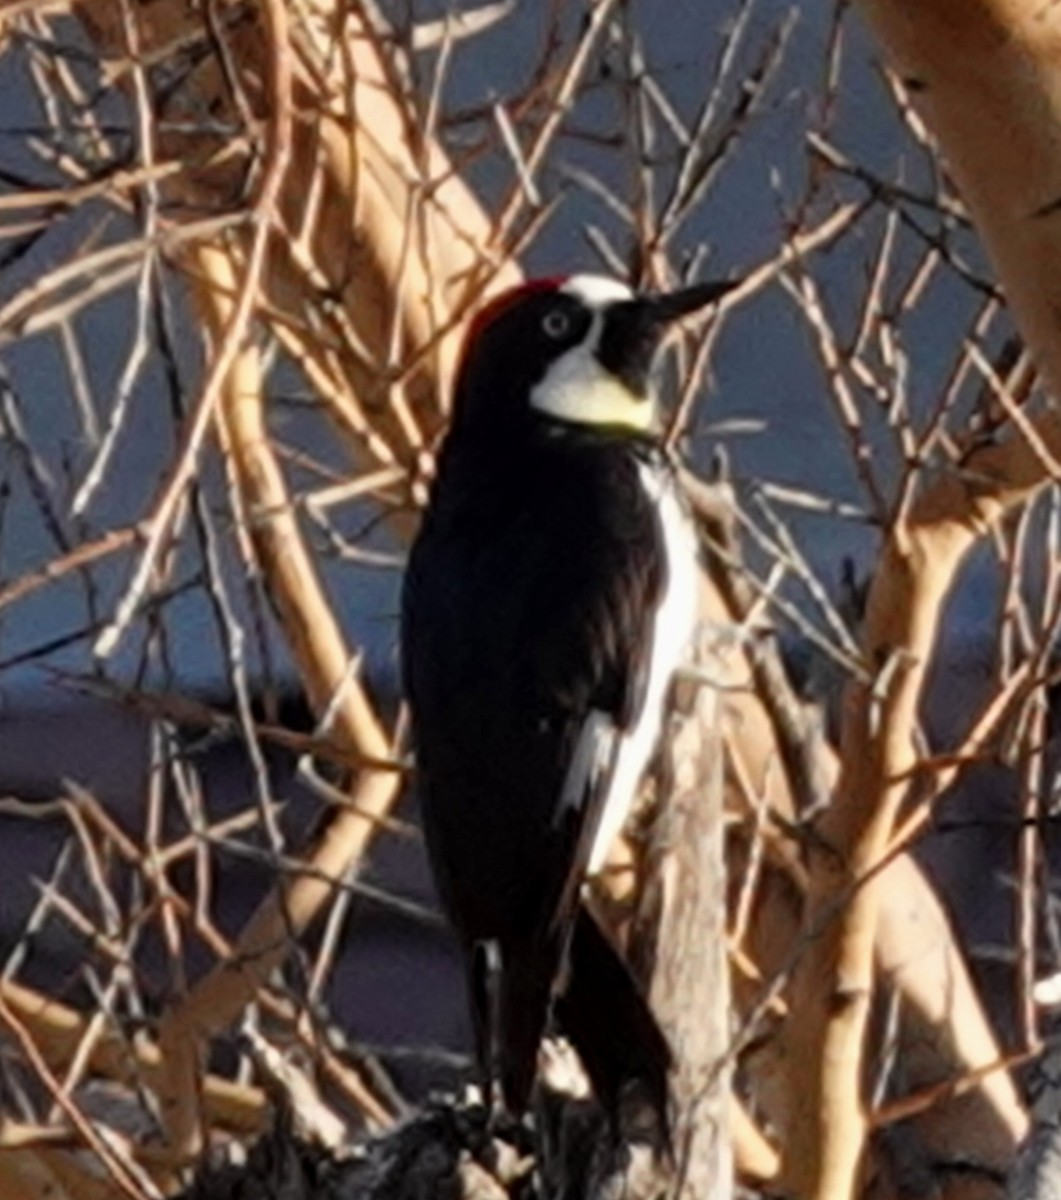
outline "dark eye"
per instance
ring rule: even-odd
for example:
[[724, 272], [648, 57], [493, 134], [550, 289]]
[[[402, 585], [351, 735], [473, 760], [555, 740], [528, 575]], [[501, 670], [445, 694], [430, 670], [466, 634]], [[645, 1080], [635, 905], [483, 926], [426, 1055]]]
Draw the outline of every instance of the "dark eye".
[[550, 338], [559, 339], [568, 335], [571, 329], [571, 322], [568, 314], [559, 309], [554, 309], [546, 313], [542, 321], [542, 327], [544, 331]]

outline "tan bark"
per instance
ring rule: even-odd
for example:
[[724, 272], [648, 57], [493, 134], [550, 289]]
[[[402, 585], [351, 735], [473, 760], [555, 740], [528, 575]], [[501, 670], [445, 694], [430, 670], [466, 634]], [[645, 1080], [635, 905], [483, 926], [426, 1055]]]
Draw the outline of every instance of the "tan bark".
[[[1001, 1057], [995, 1037], [939, 899], [912, 857], [899, 853], [880, 875], [880, 908], [871, 949], [878, 969], [900, 1000], [899, 1036], [904, 1045], [933, 1047], [910, 1057], [908, 1086], [915, 1090], [949, 1079], [961, 1079]], [[785, 732], [774, 715], [780, 702], [797, 725], [804, 719], [799, 703], [791, 694], [763, 704], [767, 691], [788, 688], [784, 680], [757, 679], [753, 654], [736, 647], [715, 666], [715, 676], [727, 688], [720, 705], [726, 748], [732, 762], [727, 810], [747, 820], [750, 803], [763, 803], [786, 824], [796, 821], [802, 799], [794, 771], [783, 770]], [[811, 926], [815, 880], [804, 864], [805, 846], [767, 823], [765, 852], [767, 867], [743, 946], [760, 973], [754, 981], [735, 976], [740, 1011], [758, 1003], [767, 982], [789, 971], [807, 949], [799, 925]], [[912, 1122], [926, 1148], [1004, 1171], [1026, 1126], [1026, 1117], [1010, 1076], [1000, 1069], [979, 1077], [960, 1099], [942, 1099]], [[790, 1149], [794, 1135], [817, 1136], [816, 1115], [802, 1086], [813, 1064], [803, 1039], [808, 1019], [807, 996], [798, 989], [777, 1007], [787, 1013], [774, 1022], [783, 1032], [759, 1046], [748, 1062], [759, 1103], [781, 1135], [783, 1157], [782, 1178], [793, 1191], [802, 1186]], [[736, 576], [713, 567], [713, 585], [704, 590], [704, 616], [711, 624], [739, 625], [748, 611], [750, 597], [743, 595]], [[841, 766], [829, 745], [811, 742], [809, 772], [826, 797], [835, 791]], [[729, 855], [734, 890], [742, 884], [744, 858], [736, 832]], [[709, 523], [715, 545], [726, 541], [723, 518]]]
[[[853, 687], [845, 711], [839, 799], [821, 826], [840, 856], [816, 861], [812, 923], [825, 924], [800, 974], [799, 995], [811, 1019], [797, 1025], [791, 1063], [792, 1088], [808, 1101], [787, 1151], [804, 1195], [837, 1200], [854, 1194], [867, 1125], [860, 1070], [870, 998], [881, 883], [870, 878], [886, 850], [916, 757], [911, 740], [943, 605], [964, 556], [980, 535], [1052, 477], [1061, 443], [1061, 418], [1054, 412], [1020, 422], [1008, 442], [972, 451], [960, 467], [933, 480], [891, 529], [870, 597], [864, 634], [867, 659], [878, 673], [872, 687]], [[1061, 76], [1057, 68], [1061, 13], [1049, 6], [1015, 0], [956, 3], [951, 0], [866, 0], [862, 6], [934, 135], [981, 232], [1020, 327], [1049, 377], [1061, 382], [1061, 340], [1058, 334], [1061, 240], [1055, 204], [1061, 193]]]
[[[88, 1030], [88, 1018], [55, 999], [9, 980], [0, 983], [0, 998], [29, 1031], [48, 1065], [57, 1073], [65, 1072], [81, 1046]], [[137, 1038], [128, 1043], [111, 1034], [105, 1034], [94, 1042], [89, 1053], [90, 1068], [105, 1078], [122, 1081], [154, 1092], [158, 1086], [162, 1067], [161, 1055], [157, 1046], [146, 1038]], [[263, 1092], [254, 1086], [238, 1084], [215, 1075], [206, 1075], [202, 1085], [203, 1101], [207, 1116], [212, 1124], [246, 1135], [260, 1132], [266, 1122], [267, 1102]]]
[[[259, 297], [259, 313], [321, 389], [360, 461], [409, 461], [438, 431], [465, 315], [473, 299], [518, 280], [519, 273], [502, 246], [494, 246], [494, 226], [410, 102], [405, 81], [356, 8], [344, 10], [338, 38], [336, 9], [330, 0], [297, 4], [284, 56], [290, 61], [293, 84], [291, 163], [269, 270]], [[254, 174], [251, 133], [243, 139], [201, 133], [193, 124], [206, 112], [218, 124], [269, 120], [269, 103], [262, 84], [273, 49], [254, 7], [227, 0], [216, 5], [218, 23], [242, 93], [234, 97], [219, 56], [205, 52], [159, 115], [194, 127], [159, 132], [159, 157], [182, 167], [160, 185], [164, 200], [200, 213], [203, 208], [230, 210]], [[190, 45], [210, 46], [210, 33], [202, 13], [191, 5], [142, 0], [134, 6], [143, 59], [157, 65]], [[74, 0], [73, 9], [92, 31], [116, 78], [126, 80], [130, 70], [121, 6], [106, 0]]]
[[[245, 92], [236, 98], [218, 58], [206, 54], [175, 103], [240, 120], [240, 101], [267, 124], [294, 117], [284, 142], [289, 174], [276, 211], [263, 211], [245, 241], [237, 235], [224, 247], [196, 245], [180, 259], [192, 277], [215, 353], [233, 353], [233, 366], [218, 372], [223, 435], [235, 484], [250, 515], [255, 551], [310, 699], [319, 713], [332, 710], [334, 735], [371, 760], [388, 758], [390, 743], [358, 681], [346, 679], [350, 655], [305, 546], [267, 429], [260, 362], [239, 309], [250, 303], [322, 386], [361, 461], [408, 461], [437, 431], [459, 332], [453, 314], [494, 277], [511, 282], [517, 273], [501, 256], [495, 268], [487, 255], [492, 227], [433, 139], [418, 136], [418, 115], [408, 106], [360, 17], [348, 12], [342, 54], [329, 51], [334, 22], [330, 4], [305, 7], [287, 45], [276, 44], [280, 33], [233, 5], [218, 5], [224, 38]], [[162, 1021], [162, 1108], [175, 1152], [193, 1155], [201, 1144], [198, 1095], [202, 1055], [209, 1038], [230, 1024], [289, 949], [289, 936], [304, 929], [334, 892], [331, 882], [357, 861], [398, 792], [399, 774], [365, 770], [307, 859], [307, 871], [267, 900], [240, 937], [235, 953], [173, 1004]], [[170, 202], [226, 207], [237, 195], [250, 168], [249, 145], [225, 144], [177, 132], [159, 146], [163, 156], [185, 164], [180, 175], [164, 183]], [[201, 14], [179, 4], [143, 3], [134, 7], [142, 58], [157, 61], [182, 44], [207, 37]], [[84, 0], [74, 5], [122, 76], [128, 33], [120, 7], [105, 0]], [[293, 73], [292, 113], [277, 113], [260, 84], [279, 60]], [[245, 255], [269, 224], [275, 227], [267, 268], [259, 273]]]
[[[673, 712], [658, 807], [650, 837], [630, 952], [647, 976], [649, 1000], [675, 1055], [670, 1082], [673, 1107], [674, 1176], [666, 1193], [675, 1200], [728, 1200], [733, 1190], [733, 1154], [731, 1126], [730, 995], [725, 943], [724, 794], [717, 697], [709, 687], [677, 687], [679, 712]], [[746, 1130], [743, 1145], [759, 1167], [768, 1159]], [[699, 659], [710, 672], [716, 657], [706, 639]]]
[[[171, 135], [158, 146], [162, 164], [181, 162], [180, 174], [158, 174], [167, 201], [227, 210], [259, 182], [251, 153], [260, 125], [274, 119], [263, 85], [270, 53], [290, 54], [294, 96], [288, 180], [274, 217], [267, 264], [254, 291], [256, 314], [298, 359], [349, 439], [358, 465], [410, 464], [439, 428], [460, 318], [484, 280], [514, 281], [519, 271], [493, 243], [496, 232], [404, 96], [396, 66], [352, 10], [337, 54], [326, 51], [333, 6], [322, 0], [289, 6], [298, 17], [289, 46], [271, 46], [253, 6], [216, 4], [243, 93], [233, 97], [216, 57], [204, 53], [176, 100], [238, 124], [249, 111], [243, 138]], [[901, 859], [847, 907], [850, 885], [876, 864], [890, 837], [905, 784], [896, 776], [913, 761], [909, 736], [941, 604], [960, 559], [979, 532], [1040, 483], [1045, 473], [1043, 447], [1059, 443], [1057, 417], [1041, 424], [1042, 445], [1022, 440], [976, 452], [962, 476], [944, 476], [923, 495], [891, 538], [869, 614], [868, 645], [890, 672], [879, 696], [855, 695], [848, 715], [839, 803], [823, 829], [842, 853], [839, 869], [825, 856], [811, 863], [813, 950], [799, 984], [789, 1070], [795, 1104], [777, 1106], [795, 1124], [788, 1171], [822, 1195], [848, 1195], [866, 1122], [861, 1120], [860, 1055], [874, 960], [893, 976], [908, 1006], [941, 1043], [941, 1069], [961, 1072], [995, 1058], [994, 1042], [935, 899], [912, 863]], [[304, 543], [269, 437], [260, 360], [248, 337], [239, 336], [232, 368], [219, 383], [219, 426], [237, 490], [250, 516], [255, 549], [310, 697], [321, 712], [342, 685], [336, 732], [366, 757], [387, 758], [390, 739], [356, 680], [343, 682], [350, 655]], [[164, 1020], [165, 1079], [161, 1084], [175, 1146], [196, 1149], [198, 1055], [208, 1039], [232, 1020], [332, 892], [327, 880], [358, 859], [395, 792], [395, 776], [367, 770], [353, 784], [354, 808], [337, 816], [306, 860], [309, 873], [272, 895], [244, 932], [234, 955], [172, 1005]], [[1008, 144], [1009, 104], [1037, 119], [1055, 103], [1043, 99], [1045, 69], [1028, 69], [1033, 30], [1011, 44], [1001, 31], [1022, 5], [912, 2], [865, 4], [896, 53], [931, 32], [957, 91], [938, 119], [953, 122], [970, 141], [995, 130], [1005, 150], [967, 147], [968, 173], [1016, 174], [1021, 157], [1045, 149], [1023, 133]], [[750, 780], [788, 820], [798, 812], [776, 729], [751, 688], [726, 700], [731, 747]], [[245, 292], [251, 230], [244, 229], [181, 256], [217, 349]], [[786, 965], [799, 898], [809, 879], [790, 842], [774, 837], [772, 867], [793, 885], [769, 891], [750, 940], [766, 975]], [[968, 1129], [951, 1124], [948, 1145], [1004, 1159], [1023, 1123], [1009, 1080], [1002, 1073], [984, 1078], [975, 1093], [985, 1107]], [[146, 60], [159, 61], [182, 41], [207, 39], [198, 7], [158, 0], [133, 5]], [[119, 79], [131, 71], [121, 7], [106, 0], [76, 0], [75, 9], [92, 28]], [[1038, 218], [1012, 269], [1056, 281], [1048, 212]], [[1045, 208], [1056, 173], [1045, 170], [1022, 182], [991, 181], [1004, 195], [972, 207], [989, 227], [1012, 202], [1011, 186], [1043, 193], [1020, 198]], [[1023, 321], [1039, 321], [1045, 354], [1053, 317], [1031, 286], [1020, 303]], [[1001, 55], [1009, 65], [972, 102], [963, 91]], [[934, 948], [912, 965], [909, 950], [928, 926]], [[738, 650], [731, 665], [742, 684], [750, 680], [748, 658]], [[989, 244], [1009, 254], [1011, 235], [986, 229]], [[717, 589], [708, 602], [733, 618]], [[846, 914], [817, 931], [822, 915]], [[823, 777], [833, 765], [821, 750]]]

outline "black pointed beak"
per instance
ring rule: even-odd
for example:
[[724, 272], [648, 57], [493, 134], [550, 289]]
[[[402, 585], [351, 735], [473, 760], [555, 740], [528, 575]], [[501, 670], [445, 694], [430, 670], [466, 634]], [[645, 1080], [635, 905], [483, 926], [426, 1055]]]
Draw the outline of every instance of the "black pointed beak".
[[724, 280], [699, 283], [673, 292], [640, 297], [633, 303], [647, 306], [649, 317], [657, 324], [665, 326], [685, 316], [714, 304], [740, 284], [740, 280]]
[[614, 304], [607, 310], [597, 353], [598, 359], [605, 368], [624, 383], [635, 395], [647, 397], [649, 379], [653, 362], [667, 329], [675, 322], [688, 315], [716, 303], [739, 284], [739, 280], [700, 283], [669, 293], [647, 294]]

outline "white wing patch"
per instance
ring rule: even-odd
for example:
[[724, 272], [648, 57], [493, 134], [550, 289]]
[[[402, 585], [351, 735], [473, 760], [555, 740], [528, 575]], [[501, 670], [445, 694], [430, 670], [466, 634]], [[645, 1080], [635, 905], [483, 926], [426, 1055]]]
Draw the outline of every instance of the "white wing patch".
[[613, 720], [601, 710], [592, 710], [586, 719], [579, 734], [565, 778], [560, 800], [554, 819], [554, 825], [562, 824], [568, 811], [580, 809], [592, 794], [603, 774], [611, 766], [617, 733]]
[[680, 504], [671, 477], [642, 464], [639, 469], [641, 483], [652, 499], [658, 515], [664, 553], [665, 573], [664, 589], [649, 634], [651, 641], [643, 703], [630, 728], [620, 734], [615, 746], [614, 763], [588, 864], [588, 874], [596, 874], [604, 865], [611, 845], [631, 811], [641, 779], [654, 753], [661, 733], [665, 705], [672, 676], [687, 661], [697, 621], [698, 595], [697, 546], [694, 531]]

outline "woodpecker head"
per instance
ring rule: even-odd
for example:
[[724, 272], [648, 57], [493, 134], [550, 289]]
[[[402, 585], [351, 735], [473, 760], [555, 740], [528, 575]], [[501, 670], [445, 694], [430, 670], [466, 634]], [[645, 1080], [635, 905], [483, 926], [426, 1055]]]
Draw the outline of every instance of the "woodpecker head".
[[599, 275], [577, 275], [533, 281], [503, 294], [486, 306], [474, 321], [467, 338], [454, 401], [453, 427], [485, 431], [509, 428], [536, 417], [584, 428], [644, 433], [653, 429], [657, 413], [651, 378], [655, 358], [667, 328], [683, 316], [714, 303], [736, 283], [711, 281], [666, 294], [635, 295], [625, 284]]

